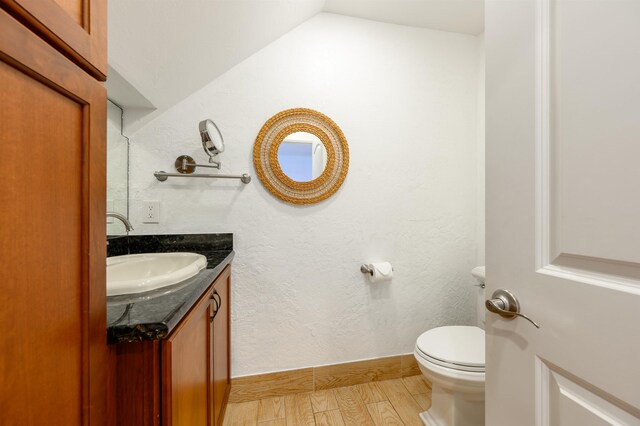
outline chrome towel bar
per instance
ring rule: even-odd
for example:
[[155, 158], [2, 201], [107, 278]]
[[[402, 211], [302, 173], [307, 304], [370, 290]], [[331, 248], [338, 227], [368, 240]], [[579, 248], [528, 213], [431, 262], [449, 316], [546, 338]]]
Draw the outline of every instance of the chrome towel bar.
[[194, 174], [170, 173], [162, 171], [154, 171], [154, 175], [160, 182], [166, 181], [170, 177], [182, 177], [205, 178], [210, 178], [233, 179], [239, 179], [242, 183], [247, 184], [251, 182], [251, 176], [247, 174], [237, 175], [211, 174]]
[[196, 174], [194, 173], [197, 167], [220, 168], [220, 163], [212, 161], [213, 165], [208, 165], [196, 164], [194, 159], [192, 157], [185, 155], [177, 157], [174, 164], [178, 173], [170, 173], [163, 171], [158, 171], [154, 172], [154, 176], [161, 182], [165, 181], [170, 177], [184, 177], [207, 178], [235, 179], [239, 179], [242, 183], [247, 184], [251, 182], [251, 176], [247, 174], [237, 175], [213, 174]]

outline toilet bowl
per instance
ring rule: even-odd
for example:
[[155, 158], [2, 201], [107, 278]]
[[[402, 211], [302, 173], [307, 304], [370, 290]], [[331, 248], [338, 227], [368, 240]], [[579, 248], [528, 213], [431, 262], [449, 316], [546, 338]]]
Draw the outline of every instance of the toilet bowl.
[[[483, 329], [475, 326], [445, 326], [428, 330], [419, 336], [416, 342], [414, 354], [422, 373], [432, 384], [432, 405], [428, 410], [420, 414], [421, 421], [427, 426], [484, 426], [485, 392], [485, 334]], [[476, 268], [473, 275], [477, 278], [483, 289], [484, 279], [484, 267], [481, 272]], [[483, 325], [483, 315], [479, 314], [478, 325]], [[478, 297], [484, 299], [484, 292], [480, 291]]]

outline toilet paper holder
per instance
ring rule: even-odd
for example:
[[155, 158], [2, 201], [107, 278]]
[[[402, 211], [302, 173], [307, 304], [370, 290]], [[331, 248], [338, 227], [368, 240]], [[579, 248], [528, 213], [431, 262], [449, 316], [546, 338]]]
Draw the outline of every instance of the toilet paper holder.
[[[360, 267], [360, 271], [365, 274], [368, 274], [372, 276], [374, 275], [374, 272], [372, 268], [365, 264], [362, 264]], [[394, 268], [392, 268], [392, 271], [394, 271]]]
[[365, 264], [362, 264], [360, 268], [360, 271], [365, 274], [370, 274], [372, 277], [374, 272], [374, 271]]

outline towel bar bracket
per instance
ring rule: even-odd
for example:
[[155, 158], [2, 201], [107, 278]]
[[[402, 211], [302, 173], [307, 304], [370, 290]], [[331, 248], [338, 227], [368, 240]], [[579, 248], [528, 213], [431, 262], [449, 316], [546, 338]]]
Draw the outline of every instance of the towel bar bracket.
[[194, 173], [197, 167], [214, 168], [219, 170], [221, 167], [221, 163], [217, 161], [210, 159], [211, 164], [197, 164], [193, 158], [187, 155], [182, 155], [177, 157], [174, 164], [176, 169], [179, 173], [186, 174], [190, 174]]

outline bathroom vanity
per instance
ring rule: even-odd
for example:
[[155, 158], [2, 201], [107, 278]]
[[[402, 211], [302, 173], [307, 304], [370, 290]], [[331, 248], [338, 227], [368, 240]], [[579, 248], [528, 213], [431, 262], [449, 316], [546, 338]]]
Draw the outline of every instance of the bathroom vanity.
[[108, 338], [111, 349], [112, 374], [110, 378], [114, 391], [111, 400], [113, 423], [120, 426], [173, 425], [206, 425], [215, 426], [221, 424], [230, 388], [230, 275], [233, 256], [231, 234], [201, 235], [130, 236], [128, 243], [126, 237], [110, 241], [109, 254], [118, 254], [125, 249], [127, 253], [184, 251], [197, 252], [207, 257], [207, 268], [181, 283], [150, 292], [108, 297]]

